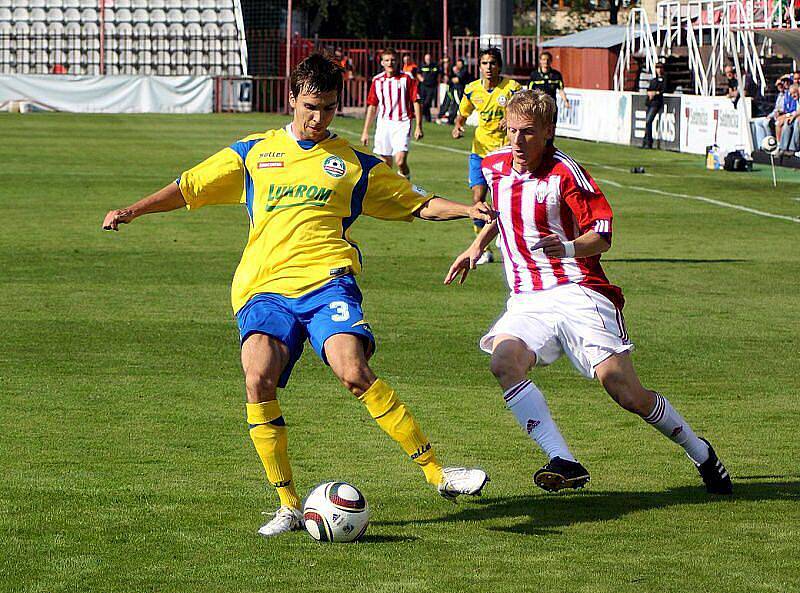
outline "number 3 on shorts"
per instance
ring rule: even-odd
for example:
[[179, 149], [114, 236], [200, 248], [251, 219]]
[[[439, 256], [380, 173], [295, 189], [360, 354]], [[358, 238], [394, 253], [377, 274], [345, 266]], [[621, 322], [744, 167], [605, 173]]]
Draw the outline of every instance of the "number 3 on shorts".
[[331, 316], [331, 320], [335, 322], [342, 322], [346, 321], [350, 319], [350, 314], [349, 310], [348, 303], [341, 301], [334, 301], [329, 304], [329, 308], [337, 312]]

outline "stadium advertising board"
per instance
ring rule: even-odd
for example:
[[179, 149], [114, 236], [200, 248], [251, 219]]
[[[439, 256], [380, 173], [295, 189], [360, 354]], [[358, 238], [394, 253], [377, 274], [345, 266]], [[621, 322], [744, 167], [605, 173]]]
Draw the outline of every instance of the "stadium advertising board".
[[[663, 149], [681, 151], [681, 96], [664, 96], [664, 109], [657, 115], [653, 125], [653, 141]], [[647, 110], [646, 103], [646, 94], [634, 94], [631, 116], [631, 129], [630, 144], [635, 145], [641, 145], [644, 140], [646, 125]]]
[[213, 79], [207, 76], [90, 76], [48, 75], [1, 75], [0, 80], [0, 102], [26, 100], [40, 103], [58, 111], [89, 113], [210, 113], [213, 108]]
[[571, 107], [567, 110], [559, 95], [558, 100], [559, 110], [557, 132], [560, 136], [628, 145], [630, 136], [630, 125], [631, 93], [621, 93], [612, 91], [568, 88], [566, 92]]
[[583, 99], [582, 95], [574, 90], [567, 90], [566, 93], [571, 107], [567, 109], [561, 96], [557, 96], [558, 111], [557, 128], [559, 132], [581, 132], [583, 128]]
[[681, 152], [705, 154], [707, 147], [713, 144], [718, 145], [722, 155], [739, 148], [751, 152], [752, 146], [748, 131], [747, 113], [749, 109], [749, 99], [739, 102], [738, 109], [734, 107], [732, 101], [726, 97], [709, 97], [684, 95], [682, 100], [681, 119]]

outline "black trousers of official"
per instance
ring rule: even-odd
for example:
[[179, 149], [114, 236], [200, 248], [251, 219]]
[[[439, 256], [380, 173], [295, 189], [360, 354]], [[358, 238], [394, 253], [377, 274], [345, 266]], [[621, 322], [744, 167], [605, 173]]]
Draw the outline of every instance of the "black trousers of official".
[[422, 111], [423, 117], [427, 122], [431, 122], [431, 107], [436, 96], [437, 92], [437, 87], [428, 86], [424, 85], [420, 85], [420, 97], [422, 101]]
[[652, 103], [647, 108], [645, 134], [643, 146], [647, 148], [653, 148], [653, 135], [652, 130], [654, 121], [658, 114], [663, 108], [663, 104], [659, 103]]

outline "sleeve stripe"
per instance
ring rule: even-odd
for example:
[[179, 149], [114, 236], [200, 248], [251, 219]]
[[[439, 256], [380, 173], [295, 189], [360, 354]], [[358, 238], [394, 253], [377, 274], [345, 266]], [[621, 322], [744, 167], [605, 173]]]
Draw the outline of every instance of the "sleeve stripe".
[[557, 160], [564, 164], [570, 169], [577, 184], [586, 191], [592, 193], [596, 192], [576, 162], [560, 151], [556, 151], [554, 155]]
[[598, 233], [610, 233], [611, 231], [610, 224], [610, 220], [598, 220], [594, 223], [592, 231], [593, 230]]

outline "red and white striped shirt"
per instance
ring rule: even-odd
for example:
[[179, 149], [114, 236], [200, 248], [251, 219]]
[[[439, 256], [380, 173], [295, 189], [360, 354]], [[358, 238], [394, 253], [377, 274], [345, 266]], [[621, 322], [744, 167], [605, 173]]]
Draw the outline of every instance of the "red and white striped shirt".
[[418, 99], [418, 81], [409, 74], [404, 72], [400, 72], [392, 76], [382, 73], [373, 77], [367, 99], [367, 105], [372, 105], [378, 108], [378, 118], [396, 121], [408, 121], [414, 117], [413, 105]]
[[509, 146], [486, 155], [482, 162], [483, 173], [490, 187], [494, 208], [499, 212], [500, 247], [503, 254], [507, 280], [512, 293], [546, 290], [562, 284], [575, 283], [597, 291], [605, 296], [621, 309], [625, 302], [621, 289], [608, 281], [600, 264], [600, 255], [583, 258], [548, 258], [541, 249], [533, 251], [532, 247], [544, 236], [555, 234], [563, 241], [570, 241], [591, 230], [601, 233], [610, 241], [612, 229], [612, 210], [603, 193], [588, 173], [570, 157], [553, 147], [548, 148], [538, 169], [531, 173], [518, 173], [512, 167], [512, 152]]

